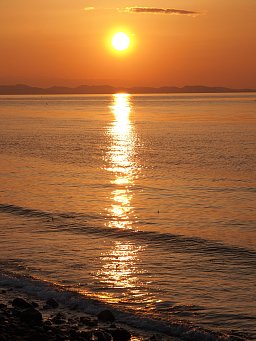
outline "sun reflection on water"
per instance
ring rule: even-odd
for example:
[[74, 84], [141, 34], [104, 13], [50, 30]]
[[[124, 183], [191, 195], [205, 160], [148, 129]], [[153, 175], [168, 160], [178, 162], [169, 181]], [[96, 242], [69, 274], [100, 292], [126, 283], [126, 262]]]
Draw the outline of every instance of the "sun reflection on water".
[[[113, 248], [108, 253], [103, 256], [103, 265], [100, 271], [99, 275], [103, 276], [104, 285], [108, 287], [108, 294], [105, 294], [112, 303], [117, 303], [126, 297], [126, 293], [128, 289], [130, 295], [135, 295], [139, 296], [141, 287], [139, 284], [138, 278], [135, 274], [139, 271], [137, 265], [137, 261], [138, 253], [142, 247], [137, 247], [132, 243], [128, 242], [124, 243], [120, 241], [116, 241]], [[110, 288], [114, 289], [114, 294], [110, 289]]]
[[[106, 225], [109, 228], [116, 228], [126, 230], [135, 229], [136, 221], [136, 217], [132, 203], [134, 196], [134, 183], [139, 174], [140, 169], [136, 160], [136, 133], [132, 122], [130, 118], [132, 111], [131, 95], [126, 94], [115, 94], [110, 109], [113, 116], [113, 120], [108, 132], [110, 143], [109, 150], [105, 158], [107, 166], [105, 169], [110, 172], [112, 189], [109, 198], [110, 203], [106, 210], [107, 214]], [[101, 254], [101, 267], [96, 275], [101, 284], [102, 292], [97, 294], [102, 298], [112, 303], [117, 303], [124, 302], [129, 305], [139, 308], [140, 303], [147, 301], [150, 305], [151, 299], [146, 288], [147, 283], [141, 283], [139, 278], [143, 271], [141, 264], [140, 254], [144, 247], [127, 238], [120, 240], [114, 240], [111, 249]]]
[[130, 95], [126, 94], [115, 94], [113, 97], [113, 103], [110, 108], [114, 116], [113, 122], [109, 132], [112, 139], [112, 144], [107, 156], [107, 160], [109, 164], [108, 170], [113, 174], [113, 178], [110, 182], [117, 187], [112, 191], [111, 196], [112, 205], [106, 210], [109, 217], [108, 222], [108, 227], [123, 228], [131, 228], [132, 222], [136, 219], [131, 203], [133, 196], [132, 187], [134, 184], [134, 180], [139, 170], [135, 160], [135, 141], [136, 139], [133, 126], [130, 120], [130, 115], [132, 108]]

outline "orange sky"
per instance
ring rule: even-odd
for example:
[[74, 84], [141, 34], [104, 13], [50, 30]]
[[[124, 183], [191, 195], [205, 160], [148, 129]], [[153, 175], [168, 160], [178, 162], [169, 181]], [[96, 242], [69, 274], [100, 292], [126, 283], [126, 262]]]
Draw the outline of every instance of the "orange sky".
[[[72, 0], [0, 0], [0, 84], [26, 83], [31, 85], [48, 86], [56, 84], [63, 85], [96, 84], [124, 85], [128, 86], [139, 85], [157, 86], [166, 85], [178, 86], [199, 84], [212, 86], [216, 85], [232, 87], [256, 87], [256, 0], [250, 0], [173, 0], [138, 0], [134, 1]], [[123, 29], [131, 35], [132, 47], [126, 53], [114, 53], [109, 41], [112, 33]], [[84, 10], [89, 7], [95, 7], [91, 10]]]

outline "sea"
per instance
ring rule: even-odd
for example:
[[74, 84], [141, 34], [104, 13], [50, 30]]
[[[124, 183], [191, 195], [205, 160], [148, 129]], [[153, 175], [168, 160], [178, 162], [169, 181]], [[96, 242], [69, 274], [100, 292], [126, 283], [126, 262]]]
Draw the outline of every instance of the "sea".
[[30, 95], [0, 96], [0, 284], [19, 286], [22, 290], [44, 297], [51, 295], [68, 304], [75, 301], [78, 307], [93, 314], [103, 307], [112, 309], [120, 321], [145, 329], [177, 336], [187, 340], [207, 340], [228, 339], [251, 340], [256, 338], [256, 212], [255, 208], [256, 176], [256, 93], [130, 95], [123, 92], [112, 95]]

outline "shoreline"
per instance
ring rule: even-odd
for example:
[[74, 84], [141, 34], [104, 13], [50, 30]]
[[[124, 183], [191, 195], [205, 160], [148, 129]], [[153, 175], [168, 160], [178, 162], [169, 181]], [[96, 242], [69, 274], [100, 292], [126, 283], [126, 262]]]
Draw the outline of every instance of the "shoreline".
[[95, 311], [90, 311], [82, 306], [79, 306], [75, 300], [63, 301], [62, 296], [54, 295], [52, 290], [47, 296], [43, 296], [43, 287], [39, 287], [31, 292], [26, 290], [26, 286], [24, 286], [20, 283], [14, 283], [0, 282], [0, 341], [98, 341], [198, 341], [244, 341], [248, 338], [216, 332], [212, 330], [194, 328], [190, 325], [187, 330], [181, 330], [178, 324], [171, 331], [166, 329], [165, 331], [159, 329], [159, 325], [152, 320], [151, 327], [147, 324], [147, 327], [140, 325], [141, 318], [135, 316], [135, 318], [132, 323], [124, 318], [120, 319], [114, 308], [103, 305]]
[[143, 331], [127, 325], [118, 321], [110, 310], [103, 310], [96, 315], [89, 314], [75, 306], [69, 306], [57, 301], [55, 298], [43, 299], [35, 295], [24, 292], [21, 287], [12, 287], [1, 284], [0, 287], [0, 341], [21, 341], [25, 340], [50, 341], [54, 340], [63, 341], [67, 340], [74, 341], [124, 341], [128, 340], [135, 341], [178, 341], [182, 339], [165, 335], [161, 333], [157, 333], [149, 331]]

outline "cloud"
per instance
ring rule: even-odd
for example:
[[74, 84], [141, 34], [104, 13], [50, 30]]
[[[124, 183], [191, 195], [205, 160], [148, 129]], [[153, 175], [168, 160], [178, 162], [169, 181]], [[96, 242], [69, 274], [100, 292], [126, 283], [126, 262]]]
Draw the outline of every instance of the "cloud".
[[86, 11], [91, 11], [95, 10], [95, 7], [86, 7], [82, 9]]
[[[202, 13], [195, 11], [179, 9], [168, 8], [148, 7], [143, 7], [137, 6], [135, 7], [131, 7], [119, 8], [115, 9], [120, 12], [127, 13], [138, 13], [159, 14], [180, 15], [195, 16], [196, 16], [204, 13]], [[109, 10], [113, 10], [113, 8], [96, 8], [92, 6], [88, 7], [83, 8], [84, 11]]]
[[141, 13], [160, 14], [180, 15], [188, 15], [193, 16], [198, 15], [201, 13], [194, 11], [185, 10], [179, 9], [161, 8], [149, 7], [127, 7], [123, 9], [119, 9], [119, 11], [123, 12], [136, 13]]

